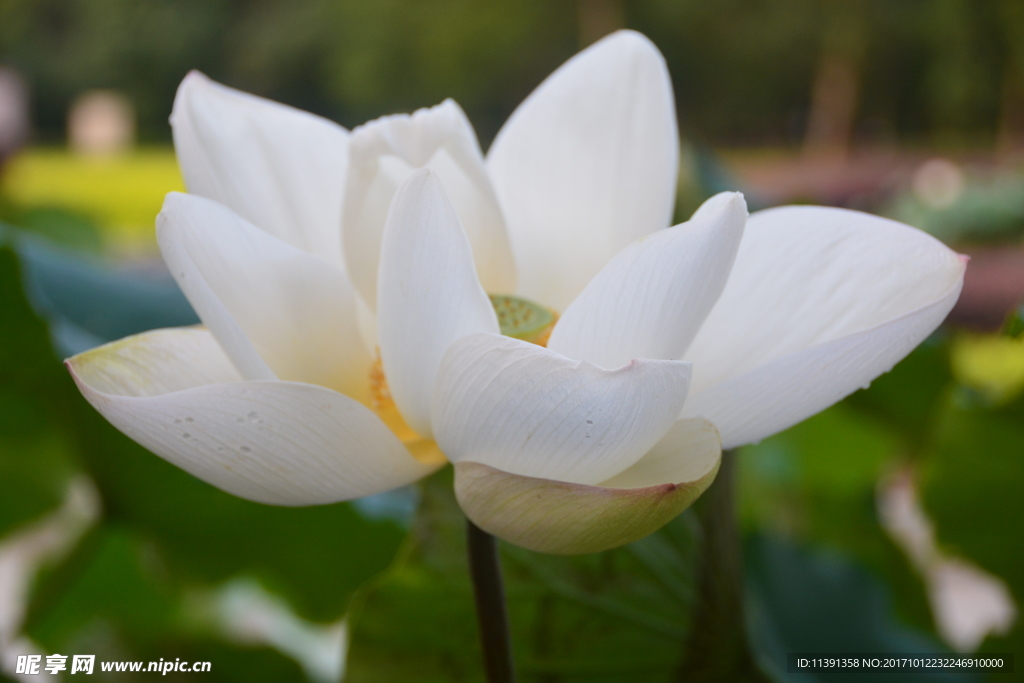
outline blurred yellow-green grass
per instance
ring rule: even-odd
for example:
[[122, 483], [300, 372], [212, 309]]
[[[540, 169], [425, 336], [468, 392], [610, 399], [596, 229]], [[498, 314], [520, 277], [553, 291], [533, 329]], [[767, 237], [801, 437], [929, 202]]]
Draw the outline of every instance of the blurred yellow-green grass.
[[27, 150], [12, 159], [3, 176], [0, 190], [8, 201], [22, 208], [57, 207], [88, 217], [100, 228], [105, 251], [114, 256], [147, 256], [156, 252], [154, 223], [166, 194], [171, 191], [185, 191], [172, 147], [143, 147], [129, 153], [107, 158], [98, 158], [76, 155], [59, 148], [35, 148]]
[[1002, 403], [1012, 399], [1024, 391], [1024, 338], [1015, 339], [995, 334], [979, 334], [961, 332], [954, 338], [951, 350], [951, 362], [954, 375], [961, 383], [983, 393], [993, 402]]

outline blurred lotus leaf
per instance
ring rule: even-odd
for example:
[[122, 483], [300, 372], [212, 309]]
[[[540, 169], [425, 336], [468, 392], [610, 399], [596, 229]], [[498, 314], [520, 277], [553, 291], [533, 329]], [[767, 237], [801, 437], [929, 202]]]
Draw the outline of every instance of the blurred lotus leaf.
[[[612, 551], [569, 558], [535, 553], [501, 543], [513, 641], [521, 681], [540, 683], [580, 683], [596, 681], [674, 681], [678, 673], [695, 597], [694, 563], [699, 531], [694, 513], [687, 511], [652, 536]], [[464, 519], [451, 493], [451, 469], [447, 468], [424, 482], [422, 499], [410, 546], [385, 575], [367, 585], [354, 604], [347, 682], [368, 683], [402, 680], [483, 682], [472, 597], [465, 564]], [[824, 682], [832, 678], [790, 677], [784, 673], [786, 652], [847, 650], [944, 652], [936, 641], [899, 623], [881, 582], [840, 553], [808, 552], [774, 535], [755, 535], [748, 545], [748, 584], [756, 607], [751, 622], [759, 655], [778, 681]], [[958, 682], [974, 678], [943, 675], [922, 680]]]

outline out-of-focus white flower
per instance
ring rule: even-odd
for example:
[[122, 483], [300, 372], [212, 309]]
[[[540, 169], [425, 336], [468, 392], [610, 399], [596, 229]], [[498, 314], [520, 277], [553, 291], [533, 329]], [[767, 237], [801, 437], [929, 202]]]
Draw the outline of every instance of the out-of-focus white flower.
[[[310, 680], [316, 683], [337, 683], [343, 679], [347, 649], [347, 629], [344, 619], [328, 624], [320, 624], [307, 621], [294, 613], [287, 601], [269, 592], [256, 580], [249, 578], [237, 578], [229, 581], [212, 594], [200, 594], [196, 596], [200, 609], [196, 610], [200, 618], [212, 616], [214, 624], [233, 640], [249, 645], [270, 645], [299, 662]], [[213, 614], [207, 616], [211, 606]]]
[[924, 581], [938, 632], [949, 645], [961, 652], [974, 652], [990, 634], [1007, 635], [1017, 618], [1017, 607], [1004, 581], [965, 559], [948, 554], [938, 547], [934, 525], [920, 504], [913, 474], [910, 470], [902, 470], [883, 480], [878, 487], [877, 505], [881, 524], [902, 549]]
[[17, 680], [28, 679], [28, 675], [17, 675], [17, 658], [21, 655], [46, 654], [21, 631], [33, 583], [42, 566], [60, 559], [72, 550], [77, 542], [100, 515], [99, 493], [91, 481], [83, 477], [76, 477], [69, 483], [64, 501], [60, 508], [6, 537], [0, 543], [0, 672]]
[[938, 210], [947, 208], [956, 202], [963, 194], [966, 184], [964, 172], [960, 167], [951, 161], [939, 158], [927, 160], [915, 170], [911, 183], [914, 196], [921, 202], [929, 208]]
[[[68, 362], [86, 398], [126, 434], [188, 471], [237, 495], [275, 504], [312, 504], [363, 496], [407, 483], [450, 460], [456, 464], [456, 495], [477, 525], [515, 543], [546, 552], [586, 552], [619, 545], [649, 533], [679, 512], [710, 485], [722, 449], [756, 441], [814, 414], [885, 372], [940, 323], [959, 295], [964, 265], [938, 241], [907, 226], [857, 212], [811, 207], [778, 208], [748, 217], [742, 195], [724, 192], [705, 203], [689, 222], [670, 228], [679, 150], [672, 92], [662, 56], [646, 38], [628, 30], [602, 40], [561, 66], [515, 111], [484, 158], [468, 121], [454, 102], [369, 123], [350, 133], [322, 119], [225, 88], [193, 73], [181, 86], [172, 119], [179, 158], [190, 195], [170, 194], [157, 226], [164, 259], [208, 329], [151, 332], [74, 357]], [[545, 348], [501, 335], [489, 295], [517, 294], [561, 315]]]

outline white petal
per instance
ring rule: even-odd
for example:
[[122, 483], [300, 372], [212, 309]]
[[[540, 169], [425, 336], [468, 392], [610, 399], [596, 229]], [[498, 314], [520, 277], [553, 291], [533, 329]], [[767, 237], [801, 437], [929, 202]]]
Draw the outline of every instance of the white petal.
[[708, 488], [717, 474], [721, 457], [716, 457], [708, 468], [696, 479], [642, 487], [618, 488], [577, 484], [513, 474], [479, 463], [468, 461], [456, 463], [454, 486], [457, 499], [466, 516], [482, 529], [506, 541], [537, 552], [566, 555], [599, 552], [620, 546], [648, 535], [676, 517]]
[[654, 486], [661, 484], [699, 481], [719, 465], [721, 456], [721, 441], [718, 429], [709, 421], [697, 418], [677, 420], [669, 431], [655, 446], [633, 465], [600, 485], [606, 487], [627, 489]]
[[691, 368], [679, 361], [639, 360], [617, 370], [603, 370], [584, 361], [573, 361], [547, 349], [515, 339], [487, 334], [467, 335], [452, 346], [442, 360], [434, 396], [433, 426], [438, 445], [452, 462], [470, 460], [519, 475], [586, 484], [599, 483], [633, 465], [670, 429], [686, 396]]
[[563, 311], [612, 256], [633, 241], [670, 224], [674, 204], [678, 159], [678, 139], [671, 82], [662, 56], [649, 40], [633, 31], [620, 31], [594, 44], [562, 65], [521, 104], [498, 134], [488, 154], [488, 166], [508, 227], [519, 276], [519, 294]]
[[422, 436], [431, 438], [431, 403], [436, 376], [442, 357], [453, 342], [468, 334], [482, 332], [498, 333], [499, 327], [496, 315], [488, 297], [477, 279], [470, 246], [453, 207], [436, 176], [428, 170], [416, 173], [398, 189], [389, 213], [382, 241], [379, 286], [378, 331], [382, 362], [392, 397], [407, 423]]
[[723, 447], [727, 449], [758, 441], [787, 428], [819, 412], [857, 390], [868, 386], [873, 379], [889, 370], [911, 351], [943, 321], [959, 295], [960, 282], [941, 300], [907, 315], [874, 328], [792, 353], [720, 383], [692, 396], [687, 402], [681, 415], [703, 417], [713, 422], [722, 434]]
[[343, 238], [348, 270], [359, 293], [371, 307], [376, 306], [377, 267], [382, 233], [388, 208], [395, 191], [418, 168], [429, 168], [437, 174], [453, 204], [470, 242], [478, 272], [485, 290], [494, 293], [511, 293], [515, 285], [515, 270], [504, 222], [484, 166], [476, 136], [464, 113], [454, 101], [448, 100], [436, 107], [418, 110], [411, 115], [387, 116], [354, 129], [350, 143], [350, 170], [345, 189], [343, 224]]
[[725, 449], [759, 440], [813, 415], [889, 370], [940, 324], [959, 296], [965, 265], [957, 255], [927, 234], [899, 223], [853, 211], [816, 207], [785, 207], [751, 215], [728, 284], [685, 357], [694, 363], [694, 388], [682, 415], [706, 417], [720, 429]]
[[171, 121], [178, 160], [189, 191], [218, 201], [262, 229], [292, 245], [336, 263], [341, 263], [340, 238], [341, 205], [347, 162], [348, 133], [344, 128], [314, 115], [217, 84], [195, 70], [182, 81], [175, 100]]
[[638, 240], [614, 257], [589, 284], [558, 321], [547, 345], [551, 349], [568, 357], [588, 361], [608, 369], [620, 367], [636, 357], [668, 360], [681, 358], [724, 288], [742, 236], [747, 215], [745, 202], [739, 193], [722, 193], [711, 200], [688, 222]]
[[[273, 380], [277, 377], [261, 356], [237, 320], [221, 301], [202, 271], [198, 268], [184, 240], [164, 237], [175, 231], [162, 229], [164, 225], [171, 225], [172, 218], [162, 212], [157, 218], [157, 236], [162, 256], [174, 278], [197, 314], [214, 335], [243, 378], [247, 380]], [[176, 197], [179, 193], [169, 193], [168, 198]], [[241, 220], [236, 215], [233, 220]], [[184, 222], [176, 219], [175, 223]]]
[[160, 329], [128, 337], [80, 354], [67, 361], [74, 374], [92, 390], [110, 395], [141, 397], [155, 396], [208, 384], [240, 382], [242, 378], [209, 330], [198, 327]]
[[367, 399], [371, 359], [356, 325], [356, 298], [341, 269], [265, 233], [216, 202], [194, 195], [170, 193], [158, 220], [158, 240], [169, 269], [204, 323], [212, 330], [246, 379], [276, 379], [305, 382], [329, 387], [359, 400]]
[[156, 454], [218, 488], [247, 499], [275, 505], [306, 505], [328, 503], [369, 495], [412, 482], [437, 468], [417, 462], [384, 424], [366, 407], [347, 397], [322, 387], [288, 382], [250, 382], [202, 383], [227, 381], [233, 376], [230, 364], [206, 330], [163, 330], [117, 341], [68, 359], [67, 364], [84, 397], [119, 430]]

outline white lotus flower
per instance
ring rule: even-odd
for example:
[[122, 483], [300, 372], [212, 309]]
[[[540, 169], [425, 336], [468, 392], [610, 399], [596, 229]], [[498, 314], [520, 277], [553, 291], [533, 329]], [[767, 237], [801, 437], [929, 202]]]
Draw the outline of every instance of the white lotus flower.
[[[549, 77], [511, 116], [484, 159], [466, 117], [453, 101], [406, 116], [385, 117], [349, 132], [323, 119], [226, 88], [193, 73], [181, 85], [172, 117], [175, 143], [190, 195], [170, 194], [157, 224], [164, 259], [207, 328], [154, 331], [70, 358], [69, 366], [85, 397], [118, 428], [159, 455], [228, 492], [265, 503], [300, 506], [356, 498], [409, 483], [452, 460], [457, 495], [466, 514], [485, 530], [531, 549], [560, 553], [596, 551], [640, 538], [676, 515], [711, 484], [722, 450], [765, 438], [829, 406], [887, 370], [941, 323], [959, 294], [965, 266], [955, 254], [924, 233], [885, 219], [835, 208], [789, 207], [747, 215], [742, 196], [729, 192], [710, 199], [687, 223], [668, 229], [675, 195], [678, 143], [670, 82], [660, 53], [639, 33], [618, 32], [580, 53]], [[517, 294], [561, 314], [545, 347], [502, 336], [488, 295]]]

